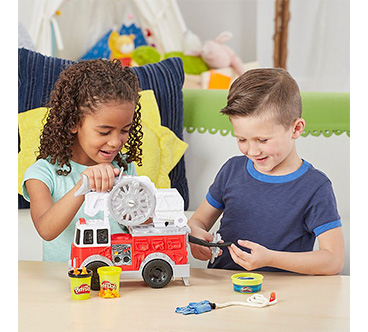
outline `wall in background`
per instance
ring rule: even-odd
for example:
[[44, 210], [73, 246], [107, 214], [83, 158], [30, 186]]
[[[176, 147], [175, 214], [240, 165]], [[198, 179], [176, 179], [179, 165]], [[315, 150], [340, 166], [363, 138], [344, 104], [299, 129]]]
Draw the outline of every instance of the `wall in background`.
[[[290, 17], [288, 33], [288, 48], [287, 69], [298, 82], [302, 91], [327, 91], [346, 92], [350, 91], [350, 0], [298, 0], [290, 2]], [[233, 39], [226, 43], [234, 49], [244, 62], [257, 61], [263, 67], [273, 67], [273, 44], [275, 9], [275, 0], [177, 0], [188, 28], [199, 36], [202, 41], [215, 38], [220, 32], [227, 30], [233, 33]]]
[[257, 17], [256, 12], [257, 9], [256, 0], [177, 0], [179, 6], [188, 29], [197, 34], [203, 43], [207, 40], [212, 40], [223, 31], [230, 31], [234, 37], [225, 44], [229, 46], [239, 55], [243, 62], [251, 62], [257, 60], [256, 47], [256, 30], [257, 26], [256, 21]]
[[[302, 91], [325, 91], [348, 92], [350, 87], [350, 0], [291, 0], [290, 5], [290, 16], [288, 40], [288, 48], [287, 69], [298, 82]], [[257, 61], [264, 67], [273, 66], [273, 44], [275, 5], [273, 0], [257, 0], [257, 34], [256, 38], [257, 46]]]

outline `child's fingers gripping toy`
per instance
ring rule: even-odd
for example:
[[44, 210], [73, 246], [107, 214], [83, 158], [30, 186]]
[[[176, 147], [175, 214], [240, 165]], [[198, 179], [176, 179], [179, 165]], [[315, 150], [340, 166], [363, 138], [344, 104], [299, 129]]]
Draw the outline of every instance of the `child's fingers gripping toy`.
[[216, 232], [213, 235], [213, 242], [208, 242], [190, 235], [189, 236], [188, 238], [191, 243], [211, 248], [212, 256], [209, 262], [213, 263], [215, 259], [220, 253], [221, 248], [225, 248], [231, 245], [233, 243], [231, 242], [223, 242], [220, 234]]

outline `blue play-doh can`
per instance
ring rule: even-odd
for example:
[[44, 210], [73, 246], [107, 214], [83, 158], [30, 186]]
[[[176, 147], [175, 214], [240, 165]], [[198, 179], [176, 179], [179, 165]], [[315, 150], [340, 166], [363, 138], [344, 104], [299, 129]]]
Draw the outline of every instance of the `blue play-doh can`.
[[263, 275], [255, 273], [238, 273], [231, 276], [232, 282], [233, 283], [234, 291], [240, 293], [255, 293], [261, 291], [262, 283], [263, 279]]

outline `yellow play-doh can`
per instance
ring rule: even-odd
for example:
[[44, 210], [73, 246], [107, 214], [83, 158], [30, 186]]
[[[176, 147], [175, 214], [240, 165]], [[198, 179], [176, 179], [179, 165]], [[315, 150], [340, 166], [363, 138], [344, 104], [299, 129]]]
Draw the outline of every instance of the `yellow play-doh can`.
[[263, 279], [263, 275], [255, 273], [238, 273], [231, 276], [232, 281], [233, 285], [234, 291], [240, 293], [253, 293], [261, 291], [262, 283]]
[[86, 270], [87, 274], [82, 274], [82, 269], [77, 269], [79, 273], [80, 274], [75, 274], [73, 270], [68, 271], [68, 275], [70, 279], [71, 291], [72, 298], [76, 300], [82, 300], [90, 298], [90, 289], [92, 273], [93, 273], [92, 270]]
[[122, 271], [121, 267], [113, 266], [105, 266], [97, 268], [97, 271], [99, 275], [100, 285], [100, 289], [104, 290], [105, 291], [113, 291], [119, 294], [120, 279], [120, 275]]

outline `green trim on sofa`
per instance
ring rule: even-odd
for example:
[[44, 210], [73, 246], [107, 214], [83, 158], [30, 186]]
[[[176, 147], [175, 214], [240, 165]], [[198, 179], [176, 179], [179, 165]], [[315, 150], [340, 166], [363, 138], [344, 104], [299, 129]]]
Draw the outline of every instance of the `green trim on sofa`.
[[[302, 92], [303, 113], [303, 117], [306, 121], [306, 127], [302, 136], [306, 136], [310, 134], [317, 137], [321, 134], [326, 137], [330, 137], [332, 134], [339, 135], [345, 133], [350, 137], [350, 93], [312, 92]], [[204, 133], [208, 131], [211, 135], [219, 132], [223, 137], [230, 133], [233, 135], [232, 127], [227, 116], [222, 115], [220, 111], [226, 104], [228, 90], [211, 90], [189, 89], [183, 89], [184, 111], [184, 127], [189, 134], [196, 130], [200, 133]]]

